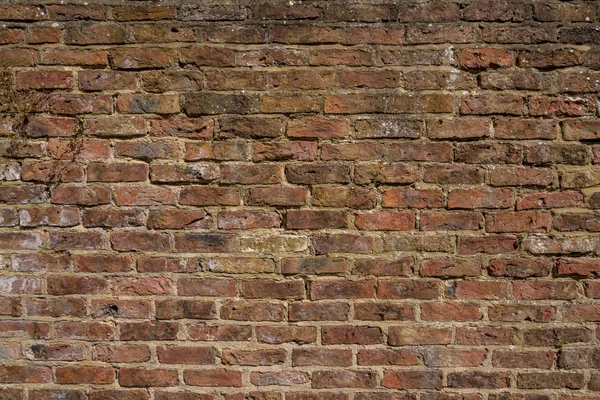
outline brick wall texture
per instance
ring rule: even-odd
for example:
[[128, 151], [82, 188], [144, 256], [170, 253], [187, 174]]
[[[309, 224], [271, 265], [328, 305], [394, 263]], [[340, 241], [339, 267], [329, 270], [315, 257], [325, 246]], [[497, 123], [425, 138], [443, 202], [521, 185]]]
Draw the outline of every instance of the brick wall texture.
[[0, 371], [0, 400], [600, 400], [600, 107], [600, 3], [595, 1], [507, 0], [243, 1], [17, 1], [0, 2]]

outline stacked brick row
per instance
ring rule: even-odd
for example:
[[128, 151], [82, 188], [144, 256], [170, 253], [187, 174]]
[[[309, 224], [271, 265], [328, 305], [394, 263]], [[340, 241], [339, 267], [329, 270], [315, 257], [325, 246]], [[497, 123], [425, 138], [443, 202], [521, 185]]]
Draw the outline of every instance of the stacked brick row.
[[594, 1], [462, 0], [333, 2], [325, 1], [232, 2], [5, 2], [0, 5], [0, 65], [4, 84], [0, 98], [0, 400], [600, 400], [600, 172], [600, 4]]

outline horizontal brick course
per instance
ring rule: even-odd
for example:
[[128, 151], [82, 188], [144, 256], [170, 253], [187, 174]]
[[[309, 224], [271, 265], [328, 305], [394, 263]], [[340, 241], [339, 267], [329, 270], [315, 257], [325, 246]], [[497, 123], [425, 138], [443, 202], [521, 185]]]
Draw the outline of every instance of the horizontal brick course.
[[279, 1], [275, 0], [37, 2], [16, 0], [0, 4], [0, 374], [0, 398], [14, 400], [193, 400], [579, 400], [600, 398], [600, 236], [600, 72], [600, 6], [588, 0]]

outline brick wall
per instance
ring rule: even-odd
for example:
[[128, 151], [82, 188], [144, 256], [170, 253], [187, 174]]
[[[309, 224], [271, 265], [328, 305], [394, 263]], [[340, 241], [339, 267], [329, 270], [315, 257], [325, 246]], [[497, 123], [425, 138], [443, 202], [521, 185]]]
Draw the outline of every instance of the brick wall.
[[328, 1], [112, 2], [78, 3], [43, 0], [0, 4], [0, 64], [3, 68], [0, 134], [0, 399], [134, 400], [600, 400], [600, 243], [600, 128], [598, 104], [600, 57], [599, 3], [593, 1], [461, 0], [332, 2]]

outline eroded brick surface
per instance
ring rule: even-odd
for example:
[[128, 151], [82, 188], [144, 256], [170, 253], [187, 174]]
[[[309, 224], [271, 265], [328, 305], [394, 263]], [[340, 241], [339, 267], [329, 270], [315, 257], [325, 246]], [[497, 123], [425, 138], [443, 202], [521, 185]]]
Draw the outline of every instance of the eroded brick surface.
[[0, 398], [14, 400], [600, 400], [600, 237], [600, 107], [600, 7], [596, 1], [520, 0], [281, 1], [277, 0], [150, 1], [102, 0], [93, 2], [0, 0], [0, 279]]

